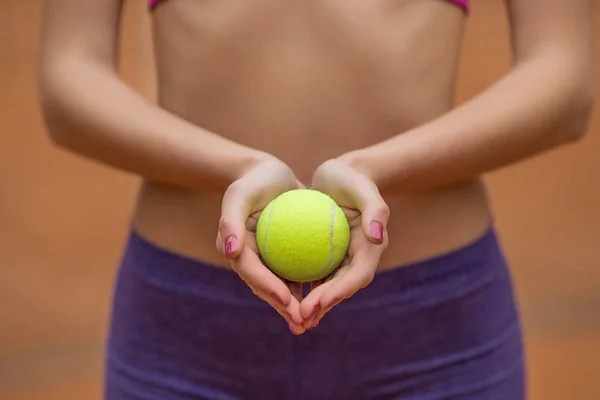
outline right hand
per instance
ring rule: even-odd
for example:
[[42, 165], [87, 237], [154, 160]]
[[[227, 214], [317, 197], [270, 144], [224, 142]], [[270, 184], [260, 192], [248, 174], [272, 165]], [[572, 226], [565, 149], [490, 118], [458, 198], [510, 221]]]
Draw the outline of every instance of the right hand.
[[255, 234], [257, 222], [261, 212], [271, 200], [286, 191], [304, 187], [296, 178], [292, 170], [284, 162], [272, 157], [258, 163], [228, 187], [223, 197], [216, 244], [218, 250], [222, 252], [228, 260], [231, 267], [245, 282], [252, 289], [253, 293], [273, 307], [287, 322], [292, 332], [297, 335], [304, 333], [303, 320], [300, 310], [300, 302], [302, 298], [302, 288], [300, 284], [282, 280], [262, 263], [258, 251]]

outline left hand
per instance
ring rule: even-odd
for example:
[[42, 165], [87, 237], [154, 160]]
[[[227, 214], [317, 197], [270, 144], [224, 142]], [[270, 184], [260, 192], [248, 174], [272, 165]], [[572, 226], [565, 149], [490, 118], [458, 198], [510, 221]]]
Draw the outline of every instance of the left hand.
[[350, 225], [350, 243], [347, 257], [336, 271], [323, 280], [311, 283], [311, 292], [301, 301], [300, 310], [304, 321], [303, 326], [307, 329], [316, 327], [325, 314], [335, 306], [369, 284], [373, 279], [381, 257], [388, 244], [387, 231], [387, 224], [390, 212], [376, 185], [369, 177], [355, 169], [342, 158], [327, 161], [317, 168], [313, 176], [311, 188], [324, 192], [334, 199], [343, 208]]
[[227, 188], [223, 197], [216, 243], [217, 248], [228, 260], [231, 267], [250, 288], [254, 294], [275, 309], [287, 322], [292, 332], [297, 335], [304, 333], [303, 322], [300, 311], [300, 304], [302, 293], [300, 284], [283, 280], [276, 275], [261, 262], [256, 242], [255, 233], [258, 219], [265, 206], [283, 192], [304, 187], [296, 178], [293, 172], [285, 163], [268, 155], [252, 166]]

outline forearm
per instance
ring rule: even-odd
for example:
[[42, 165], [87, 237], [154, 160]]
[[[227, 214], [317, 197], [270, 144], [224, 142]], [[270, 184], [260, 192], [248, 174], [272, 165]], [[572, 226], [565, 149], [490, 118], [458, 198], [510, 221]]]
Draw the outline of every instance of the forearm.
[[470, 179], [487, 172], [535, 155], [577, 139], [586, 131], [593, 100], [593, 83], [588, 75], [570, 66], [566, 60], [557, 61], [555, 57], [548, 56], [529, 61], [518, 66], [492, 87], [477, 97], [434, 121], [375, 145], [343, 156], [373, 179], [383, 192], [404, 192], [446, 185]]
[[57, 145], [107, 165], [141, 176], [145, 179], [180, 186], [195, 188], [222, 189], [266, 155], [202, 129], [159, 108], [128, 87], [113, 73], [89, 63], [73, 60], [47, 68], [41, 72], [40, 85], [42, 108], [49, 134]]

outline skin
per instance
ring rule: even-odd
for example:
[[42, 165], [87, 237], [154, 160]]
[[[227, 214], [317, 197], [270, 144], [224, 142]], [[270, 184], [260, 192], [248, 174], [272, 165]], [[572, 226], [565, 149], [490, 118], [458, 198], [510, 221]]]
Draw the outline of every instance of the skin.
[[[586, 131], [594, 99], [592, 0], [508, 0], [515, 65], [509, 73], [487, 90], [460, 107], [453, 107], [454, 84], [466, 16], [460, 8], [440, 0], [316, 1], [288, 2], [262, 0], [258, 2], [194, 0], [168, 0], [152, 12], [159, 93], [157, 105], [136, 94], [119, 79], [116, 69], [121, 0], [46, 0], [39, 73], [41, 105], [50, 137], [58, 146], [144, 178], [133, 218], [136, 231], [157, 245], [187, 256], [232, 268], [258, 295], [282, 315], [296, 335], [316, 326], [330, 309], [370, 283], [376, 272], [451, 251], [476, 239], [490, 226], [490, 209], [480, 175], [580, 139]], [[342, 267], [323, 282], [314, 282], [309, 296], [302, 298], [297, 284], [282, 281], [259, 262], [253, 235], [256, 218], [267, 203], [283, 191], [308, 185], [331, 195], [345, 210], [352, 226], [350, 254]]]

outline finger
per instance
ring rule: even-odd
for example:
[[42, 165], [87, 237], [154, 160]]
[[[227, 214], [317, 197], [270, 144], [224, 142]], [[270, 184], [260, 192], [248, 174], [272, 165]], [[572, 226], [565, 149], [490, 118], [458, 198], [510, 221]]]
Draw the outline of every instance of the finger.
[[380, 259], [384, 249], [380, 246], [371, 244], [364, 244], [354, 255], [352, 259], [350, 268], [339, 279], [335, 281], [331, 288], [324, 293], [321, 299], [321, 304], [324, 309], [329, 309], [335, 305], [348, 298], [358, 291], [371, 283], [374, 278]]
[[390, 215], [390, 210], [377, 188], [372, 182], [369, 181], [364, 184], [368, 187], [363, 190], [358, 190], [356, 196], [357, 206], [362, 215], [361, 222], [364, 234], [369, 242], [375, 244], [383, 244], [386, 240], [387, 225]]
[[300, 313], [300, 306], [298, 301], [292, 297], [290, 303], [286, 306], [279, 301], [275, 296], [261, 289], [252, 286], [246, 279], [242, 278], [250, 288], [254, 294], [270, 305], [273, 308], [285, 319], [293, 333], [297, 335], [303, 333], [305, 330], [302, 325], [303, 320]]
[[[351, 297], [357, 292], [371, 283], [374, 278], [377, 269], [382, 255], [387, 245], [387, 241], [382, 245], [377, 245], [366, 243], [357, 250], [352, 259], [349, 265], [345, 266], [342, 271], [320, 297], [320, 308], [317, 317], [313, 320], [311, 328], [317, 327], [324, 315], [343, 301]], [[304, 326], [308, 326], [305, 322]]]
[[249, 216], [251, 207], [248, 201], [249, 195], [243, 186], [234, 183], [228, 187], [223, 198], [221, 208], [221, 215], [218, 230], [221, 241], [221, 248], [224, 255], [229, 259], [233, 259], [239, 256], [245, 243], [246, 223]]
[[312, 315], [314, 315], [317, 305], [322, 305], [322, 297], [324, 293], [327, 293], [334, 284], [338, 280], [345, 274], [346, 274], [350, 267], [350, 263], [344, 260], [344, 263], [333, 273], [324, 279], [317, 281], [318, 285], [313, 286], [309, 293], [300, 304], [301, 309], [301, 313], [304, 319], [308, 318]]
[[350, 263], [349, 262], [348, 256], [346, 256], [338, 268], [324, 278], [314, 281], [310, 282], [310, 292], [311, 292], [323, 284], [333, 279], [337, 276], [338, 277], [344, 273]]
[[314, 316], [317, 311], [317, 307], [321, 305], [321, 298], [329, 286], [331, 286], [331, 280], [329, 283], [325, 283], [321, 285], [317, 288], [311, 291], [303, 300], [300, 304], [300, 309], [301, 315], [305, 321], [306, 320]]
[[309, 293], [300, 304], [300, 310], [303, 320], [303, 327], [306, 329], [311, 329], [315, 324], [322, 310], [321, 302], [321, 298], [331, 284], [332, 281], [330, 281], [320, 285]]
[[310, 291], [312, 291], [329, 280], [330, 280], [332, 275], [331, 275], [327, 277], [316, 281], [310, 282]]
[[[270, 298], [273, 299], [287, 316], [292, 320], [290, 321], [301, 326], [303, 321], [300, 310], [300, 300], [296, 297], [299, 296], [290, 290], [291, 295], [291, 299], [288, 305], [284, 305], [277, 301], [271, 295]], [[296, 283], [295, 282], [295, 286], [300, 286], [300, 298], [301, 296], [301, 288], [300, 284]], [[294, 291], [297, 291], [299, 289], [294, 288]]]
[[[375, 183], [365, 175], [358, 174], [348, 167], [347, 175], [353, 177], [350, 179], [340, 179], [339, 187], [334, 190], [324, 190], [331, 196], [342, 206], [349, 208], [354, 208], [359, 210], [362, 215], [361, 222], [365, 236], [370, 243], [377, 244], [383, 244], [385, 241], [385, 234], [390, 214], [390, 210], [380, 193]], [[317, 184], [315, 187], [320, 188]]]
[[252, 232], [256, 232], [258, 221], [262, 212], [263, 211], [258, 211], [260, 212], [256, 212], [249, 216], [246, 222], [245, 227], [246, 225], [246, 230]]
[[294, 297], [290, 302], [285, 308], [285, 310], [293, 323], [299, 325], [297, 326], [301, 326], [304, 321], [300, 311], [300, 302], [298, 302]]
[[329, 310], [324, 308], [323, 295], [329, 291], [334, 286], [336, 281], [347, 272], [349, 268], [349, 264], [346, 264], [338, 269], [335, 273], [331, 275], [311, 291], [300, 304], [300, 308], [301, 314], [304, 320], [303, 325], [305, 329], [311, 329], [316, 327], [321, 317]]
[[303, 334], [306, 330], [301, 323], [296, 322], [292, 316], [288, 314], [285, 310], [282, 310], [276, 301], [268, 301], [263, 299], [277, 311], [279, 315], [280, 315], [284, 318], [290, 329], [295, 335]]
[[301, 303], [301, 310], [304, 320], [303, 326], [307, 329], [312, 328], [321, 311], [320, 301], [320, 297], [328, 287], [322, 288], [321, 287], [332, 280], [336, 274], [341, 274], [339, 268], [335, 273], [331, 274], [327, 277], [310, 283], [310, 290], [308, 295], [310, 298], [308, 302], [303, 299]]
[[298, 188], [303, 189], [307, 188], [307, 186], [297, 179], [296, 180], [296, 184]]
[[253, 289], [253, 292], [259, 297], [269, 304], [273, 308], [284, 318], [289, 326], [291, 331], [296, 335], [304, 333], [305, 330], [302, 324], [302, 321], [299, 310], [299, 302], [292, 300], [288, 306], [284, 307], [273, 297], [267, 294], [256, 289]]
[[285, 307], [289, 305], [292, 298], [290, 291], [286, 284], [266, 267], [261, 262], [257, 254], [248, 247], [244, 246], [238, 258], [230, 261], [231, 266], [238, 275], [251, 287], [265, 293], [274, 298]]

